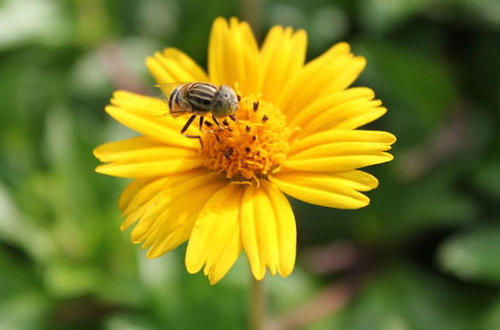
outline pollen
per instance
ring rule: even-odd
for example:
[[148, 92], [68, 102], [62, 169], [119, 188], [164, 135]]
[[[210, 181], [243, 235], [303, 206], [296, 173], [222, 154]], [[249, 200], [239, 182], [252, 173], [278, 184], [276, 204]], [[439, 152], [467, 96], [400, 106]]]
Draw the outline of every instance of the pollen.
[[213, 123], [203, 128], [202, 135], [203, 147], [201, 151], [204, 166], [211, 170], [224, 174], [226, 178], [236, 182], [246, 183], [259, 182], [259, 178], [265, 178], [269, 175], [278, 171], [282, 162], [286, 159], [286, 155], [289, 149], [289, 139], [292, 131], [287, 127], [285, 115], [275, 106], [256, 97], [250, 96], [241, 98], [239, 105], [239, 110], [234, 114], [235, 120], [223, 120], [219, 126]]

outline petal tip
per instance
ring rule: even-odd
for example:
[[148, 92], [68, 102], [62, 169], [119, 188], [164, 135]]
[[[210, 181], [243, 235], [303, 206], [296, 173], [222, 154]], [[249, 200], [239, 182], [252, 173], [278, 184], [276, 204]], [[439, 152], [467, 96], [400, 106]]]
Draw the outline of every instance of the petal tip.
[[255, 280], [260, 281], [264, 279], [265, 275], [265, 270], [261, 273], [263, 274], [254, 274], [253, 272], [253, 276]]
[[261, 280], [264, 278], [266, 271], [265, 267], [263, 266], [261, 267], [251, 267], [251, 271], [253, 276], [255, 279], [260, 281]]
[[131, 224], [126, 224], [124, 221], [120, 226], [120, 228], [119, 226], [120, 231], [124, 231], [128, 229]]
[[95, 158], [101, 161], [102, 161], [102, 156], [101, 151], [102, 153], [102, 146], [104, 145], [101, 145], [93, 149], [92, 153]]
[[148, 250], [146, 254], [146, 258], [152, 260], [150, 259], [154, 259], [158, 257], [158, 256], [151, 252], [151, 248], [150, 250]]
[[350, 47], [349, 43], [345, 42], [346, 41], [342, 41], [337, 43], [331, 48], [337, 50], [342, 53], [346, 53], [346, 54], [350, 52], [351, 51], [351, 47]]
[[107, 174], [106, 168], [106, 164], [103, 164], [98, 166], [93, 170], [97, 173], [102, 174]]
[[165, 47], [162, 52], [163, 56], [167, 57], [171, 55], [179, 53], [179, 50], [177, 48], [173, 47]]
[[306, 31], [303, 29], [299, 29], [295, 32], [294, 37], [297, 38], [298, 38], [304, 41], [305, 40], [307, 40], [307, 36], [308, 36]]
[[291, 275], [292, 271], [293, 272], [294, 267], [293, 264], [291, 268], [283, 268], [283, 267], [279, 269], [279, 273], [281, 277], [285, 278]]
[[193, 261], [188, 258], [186, 258], [185, 262], [186, 270], [191, 274], [195, 274], [199, 272], [203, 265]]
[[212, 29], [223, 27], [227, 26], [227, 21], [225, 17], [219, 16], [214, 21], [212, 25]]
[[397, 143], [397, 138], [394, 134], [387, 132], [387, 135], [388, 133], [390, 139], [389, 144], [391, 144], [391, 145], [395, 143], [396, 141]]

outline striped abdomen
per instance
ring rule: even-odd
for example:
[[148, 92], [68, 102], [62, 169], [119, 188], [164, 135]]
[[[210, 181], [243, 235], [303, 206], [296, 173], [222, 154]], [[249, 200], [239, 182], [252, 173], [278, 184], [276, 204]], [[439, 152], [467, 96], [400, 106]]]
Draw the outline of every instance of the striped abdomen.
[[169, 98], [169, 105], [171, 114], [175, 116], [185, 113], [192, 113], [205, 114], [211, 111], [212, 101], [218, 89], [215, 85], [208, 83], [202, 83], [194, 82], [181, 85], [173, 90]]
[[194, 112], [205, 113], [210, 112], [213, 100], [216, 93], [218, 89], [215, 85], [208, 83], [190, 83], [187, 89], [185, 98], [189, 103], [193, 109]]

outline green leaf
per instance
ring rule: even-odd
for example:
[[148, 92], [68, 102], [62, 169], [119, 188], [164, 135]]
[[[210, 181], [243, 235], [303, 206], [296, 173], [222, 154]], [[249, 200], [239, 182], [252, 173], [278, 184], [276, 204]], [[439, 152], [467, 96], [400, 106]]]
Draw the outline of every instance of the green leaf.
[[500, 166], [499, 166], [500, 157], [496, 157], [499, 159], [495, 159], [482, 163], [472, 177], [472, 183], [478, 188], [493, 198], [500, 199]]
[[42, 329], [42, 322], [51, 306], [51, 299], [43, 294], [43, 289], [39, 283], [35, 269], [29, 259], [24, 259], [15, 254], [13, 255], [0, 248], [0, 329]]
[[332, 316], [324, 328], [335, 329], [363, 330], [368, 329], [429, 329], [452, 330], [471, 329], [470, 324], [476, 315], [476, 308], [469, 308], [469, 304], [478, 303], [449, 284], [409, 266], [399, 264], [387, 268], [370, 280], [363, 290], [355, 296], [354, 300], [345, 310]]
[[104, 330], [141, 330], [158, 329], [158, 325], [155, 324], [149, 320], [139, 315], [133, 315], [122, 313], [108, 317], [104, 322]]
[[92, 265], [78, 264], [71, 264], [63, 262], [53, 262], [47, 266], [48, 268], [45, 274], [45, 284], [53, 296], [61, 298], [71, 298], [81, 296], [95, 291], [98, 287], [102, 276], [101, 271]]
[[487, 308], [483, 316], [479, 318], [478, 323], [479, 323], [477, 329], [482, 330], [495, 330], [500, 329], [500, 297], [498, 297], [491, 305], [489, 308]]
[[0, 329], [13, 329], [44, 329], [42, 322], [45, 318], [50, 306], [47, 298], [35, 291], [27, 291], [23, 292], [19, 292], [15, 295], [6, 298], [2, 297], [0, 304]]
[[388, 108], [389, 113], [383, 119], [389, 121], [389, 126], [395, 128], [391, 131], [397, 135], [399, 147], [409, 144], [413, 146], [419, 141], [426, 138], [426, 134], [440, 126], [444, 120], [447, 113], [451, 111], [458, 97], [458, 93], [454, 82], [443, 62], [434, 56], [427, 50], [422, 47], [418, 48], [392, 43], [382, 39], [363, 39], [356, 43], [354, 49], [356, 54], [361, 54], [367, 58], [367, 67], [361, 78], [361, 84], [366, 84], [372, 87]]
[[476, 24], [486, 25], [490, 25], [496, 28], [500, 27], [500, 2], [496, 0], [456, 0], [456, 5], [460, 6], [467, 20], [475, 19]]
[[493, 283], [500, 284], [500, 225], [490, 225], [477, 230], [457, 235], [448, 240], [440, 247], [438, 258], [443, 269], [465, 280], [475, 280]]
[[8, 189], [0, 183], [0, 238], [5, 240], [28, 253], [32, 257], [36, 259], [42, 260], [46, 259], [53, 254], [54, 250], [49, 233], [46, 229], [33, 223], [32, 219], [21, 212], [16, 206], [9, 193]]
[[382, 33], [395, 28], [402, 23], [412, 17], [426, 9], [433, 3], [431, 0], [363, 0], [359, 6], [361, 10], [360, 15], [361, 21], [362, 23], [368, 31], [373, 32]]
[[479, 211], [478, 207], [472, 199], [459, 191], [454, 184], [456, 177], [464, 171], [453, 170], [446, 168], [442, 170], [436, 170], [432, 174], [410, 183], [404, 184], [391, 180], [386, 176], [382, 177], [380, 189], [370, 194], [372, 201], [370, 207], [356, 212], [356, 219], [352, 222], [354, 232], [361, 240], [393, 245], [406, 240], [413, 235], [428, 230], [436, 230], [460, 227], [476, 222]]

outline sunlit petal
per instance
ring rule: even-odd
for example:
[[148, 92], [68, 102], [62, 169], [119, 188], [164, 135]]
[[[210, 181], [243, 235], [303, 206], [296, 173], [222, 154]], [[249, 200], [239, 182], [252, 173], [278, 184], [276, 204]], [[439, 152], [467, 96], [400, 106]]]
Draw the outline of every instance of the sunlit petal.
[[194, 226], [188, 245], [186, 253], [186, 264], [187, 270], [191, 273], [197, 273], [203, 266], [212, 284], [220, 280], [235, 262], [241, 250], [241, 246], [239, 216], [242, 191], [241, 187], [234, 185], [229, 185], [214, 193], [201, 210]]

